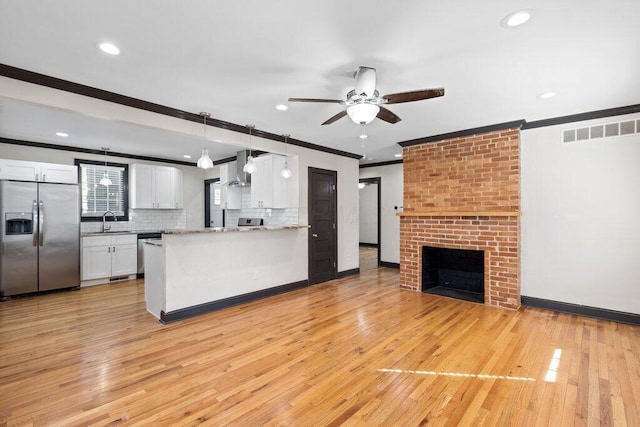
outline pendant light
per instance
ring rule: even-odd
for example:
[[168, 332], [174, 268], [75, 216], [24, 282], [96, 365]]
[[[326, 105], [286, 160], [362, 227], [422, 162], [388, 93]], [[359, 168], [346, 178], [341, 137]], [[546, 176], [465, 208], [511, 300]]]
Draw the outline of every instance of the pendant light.
[[112, 182], [108, 175], [107, 168], [107, 153], [110, 149], [105, 147], [101, 147], [101, 148], [104, 152], [105, 156], [105, 165], [104, 174], [99, 183], [104, 186], [107, 187], [113, 184], [112, 183]]
[[247, 161], [243, 168], [243, 171], [250, 174], [254, 173], [256, 170], [256, 166], [254, 160], [252, 156], [252, 149], [251, 142], [252, 130], [256, 127], [253, 125], [247, 124], [246, 127], [248, 128], [249, 132], [249, 156], [247, 157]]
[[[213, 163], [209, 156], [207, 148], [203, 148], [201, 157], [197, 160], [197, 167], [205, 170], [213, 167]], [[210, 113], [204, 112], [199, 113], [203, 117], [204, 133], [205, 142], [206, 140], [206, 118], [210, 117]]]
[[287, 179], [291, 178], [293, 174], [291, 170], [288, 166], [287, 153], [287, 143], [288, 137], [291, 135], [285, 134], [281, 136], [283, 136], [285, 140], [284, 142], [285, 144], [285, 161], [284, 166], [280, 173], [282, 177], [282, 178]]

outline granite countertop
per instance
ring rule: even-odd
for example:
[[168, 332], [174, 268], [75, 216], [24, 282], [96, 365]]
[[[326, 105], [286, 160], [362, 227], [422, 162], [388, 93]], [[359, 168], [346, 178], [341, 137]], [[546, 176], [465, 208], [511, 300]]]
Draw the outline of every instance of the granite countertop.
[[81, 236], [91, 236], [114, 235], [119, 235], [138, 234], [161, 233], [165, 233], [171, 231], [176, 231], [174, 230], [125, 230], [119, 231], [115, 231], [97, 232], [85, 232], [81, 233]]
[[163, 234], [184, 234], [207, 233], [241, 232], [263, 231], [307, 228], [311, 227], [308, 225], [286, 225], [282, 226], [265, 226], [223, 227], [217, 227], [197, 229], [167, 231]]
[[87, 232], [81, 233], [81, 236], [94, 236], [113, 235], [122, 235], [137, 234], [137, 232], [135, 231], [108, 231], [104, 232]]

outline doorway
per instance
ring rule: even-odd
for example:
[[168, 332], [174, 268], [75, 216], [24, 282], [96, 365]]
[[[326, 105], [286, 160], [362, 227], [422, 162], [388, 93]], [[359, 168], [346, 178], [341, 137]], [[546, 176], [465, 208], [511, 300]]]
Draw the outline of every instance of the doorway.
[[308, 193], [309, 223], [310, 227], [308, 243], [309, 269], [309, 285], [335, 279], [337, 275], [337, 171], [319, 169], [310, 167], [308, 171]]
[[225, 225], [224, 211], [221, 204], [221, 185], [219, 177], [214, 179], [209, 179], [204, 181], [204, 220], [206, 228], [215, 227], [224, 227]]
[[363, 251], [369, 254], [373, 249], [376, 252], [377, 266], [381, 266], [381, 255], [380, 257], [382, 243], [381, 228], [381, 177], [374, 177], [372, 178], [359, 178], [359, 245], [361, 249], [366, 248], [368, 249]]

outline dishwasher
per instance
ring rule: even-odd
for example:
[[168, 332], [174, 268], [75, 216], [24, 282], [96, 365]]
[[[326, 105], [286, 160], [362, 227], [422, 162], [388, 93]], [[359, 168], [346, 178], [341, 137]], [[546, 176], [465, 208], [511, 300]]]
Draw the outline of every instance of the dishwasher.
[[144, 241], [152, 239], [155, 240], [160, 240], [163, 235], [159, 232], [155, 232], [151, 233], [141, 233], [137, 234], [138, 243], [137, 262], [138, 269], [137, 272], [137, 278], [140, 278], [144, 277]]

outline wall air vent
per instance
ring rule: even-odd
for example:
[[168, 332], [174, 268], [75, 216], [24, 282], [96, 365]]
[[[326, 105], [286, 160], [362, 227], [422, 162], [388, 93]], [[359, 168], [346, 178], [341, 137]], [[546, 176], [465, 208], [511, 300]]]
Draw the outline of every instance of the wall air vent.
[[640, 134], [640, 120], [628, 120], [626, 121], [602, 124], [589, 127], [585, 127], [562, 130], [562, 143], [571, 143], [603, 138], [636, 134]]

